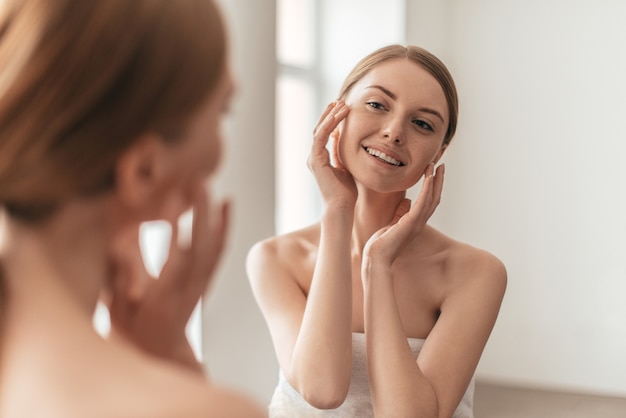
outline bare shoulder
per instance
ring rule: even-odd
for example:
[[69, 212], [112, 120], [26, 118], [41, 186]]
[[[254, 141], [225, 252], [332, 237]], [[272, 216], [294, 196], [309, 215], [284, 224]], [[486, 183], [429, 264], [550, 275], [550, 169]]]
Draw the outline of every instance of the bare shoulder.
[[155, 390], [156, 399], [162, 399], [161, 405], [152, 397], [146, 400], [150, 406], [148, 409], [154, 409], [149, 416], [154, 417], [169, 417], [174, 416], [197, 417], [213, 416], [239, 418], [259, 418], [268, 416], [266, 410], [249, 397], [233, 389], [203, 381], [195, 381], [185, 378], [183, 382], [175, 383], [179, 380], [175, 378], [167, 383], [167, 387], [162, 387]]
[[504, 296], [507, 284], [507, 273], [505, 265], [501, 260], [491, 253], [485, 250], [455, 240], [450, 247], [450, 255], [447, 262], [447, 270], [454, 283], [456, 288], [460, 290], [472, 290], [484, 300], [491, 299], [495, 304], [499, 305]]
[[[4, 371], [2, 378], [18, 384], [4, 386], [0, 392], [0, 415], [9, 417], [19, 416], [106, 417], [168, 418], [177, 416], [195, 418], [211, 416], [242, 418], [267, 417], [266, 411], [252, 399], [242, 393], [210, 383], [204, 376], [176, 365], [155, 359], [132, 347], [89, 337], [73, 339], [72, 343], [54, 340], [46, 346], [46, 350], [26, 348], [12, 357], [11, 367]], [[37, 402], [27, 402], [33, 393], [37, 393]]]
[[308, 227], [294, 231], [281, 235], [271, 237], [258, 242], [253, 245], [249, 253], [255, 256], [272, 256], [287, 258], [285, 257], [306, 255], [311, 251], [316, 250], [319, 242], [319, 235], [320, 233], [319, 224], [315, 224]]
[[207, 405], [211, 415], [223, 417], [246, 418], [267, 417], [267, 413], [266, 408], [262, 408], [259, 404], [255, 402], [250, 398], [228, 388], [212, 386], [208, 390], [207, 399], [206, 401], [211, 405]]
[[461, 289], [469, 287], [476, 288], [490, 289], [489, 293], [492, 293], [494, 297], [502, 299], [506, 287], [507, 281], [507, 272], [504, 263], [497, 257], [493, 254], [485, 250], [451, 238], [437, 231], [433, 231], [444, 250], [443, 263], [446, 278], [450, 281], [454, 288]]
[[[99, 382], [102, 386], [97, 392], [101, 402], [112, 406], [111, 416], [124, 416], [165, 418], [174, 416], [197, 417], [214, 416], [238, 418], [257, 417], [266, 417], [265, 411], [250, 398], [244, 394], [212, 382], [196, 371], [192, 371], [171, 363], [149, 357], [131, 347], [122, 346], [113, 349], [110, 358], [117, 359], [118, 368], [111, 367], [111, 373], [102, 373], [103, 378]], [[120, 370], [120, 366], [124, 366], [125, 374]], [[124, 410], [120, 410], [120, 405], [124, 405]], [[108, 398], [112, 402], [103, 402]], [[129, 410], [135, 411], [128, 415]], [[121, 403], [120, 399], [128, 402]], [[119, 376], [125, 376], [123, 380]]]
[[451, 258], [451, 267], [454, 269], [461, 269], [472, 275], [469, 277], [481, 277], [486, 280], [501, 281], [506, 281], [506, 269], [504, 264], [501, 260], [491, 253], [485, 250], [463, 243], [457, 241], [451, 248], [453, 256]]
[[[170, 380], [144, 393], [136, 393], [129, 401], [134, 405], [130, 408], [135, 409], [135, 413], [128, 416], [142, 417], [167, 418], [175, 416], [194, 417], [218, 416], [228, 418], [257, 418], [267, 417], [267, 411], [249, 397], [233, 389], [203, 381], [194, 381], [188, 378], [181, 379], [177, 376], [168, 373]], [[124, 411], [116, 411], [126, 414], [129, 408]]]
[[267, 417], [266, 411], [251, 398], [243, 393], [208, 380], [196, 372], [190, 371], [168, 363], [159, 362], [155, 365], [148, 364], [148, 371], [142, 378], [145, 384], [150, 387], [146, 381], [155, 381], [151, 388], [152, 393], [145, 393], [146, 405], [155, 406], [152, 417], [163, 417], [178, 416], [195, 417], [214, 416], [238, 418], [257, 417]]
[[270, 271], [279, 270], [291, 273], [297, 276], [302, 267], [314, 261], [316, 256], [319, 243], [319, 224], [315, 224], [308, 227], [282, 235], [271, 237], [256, 243], [249, 250], [246, 261], [249, 279], [253, 281], [262, 276], [256, 273], [262, 271]]

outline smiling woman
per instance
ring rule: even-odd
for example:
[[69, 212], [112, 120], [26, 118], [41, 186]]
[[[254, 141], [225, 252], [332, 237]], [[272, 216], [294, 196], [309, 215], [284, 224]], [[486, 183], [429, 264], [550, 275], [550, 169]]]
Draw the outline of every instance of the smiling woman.
[[[381, 416], [472, 417], [474, 372], [499, 311], [506, 285], [506, 268], [493, 255], [450, 238], [426, 224], [440, 201], [445, 167], [434, 168], [449, 145], [456, 130], [458, 107], [456, 89], [447, 68], [434, 56], [421, 48], [393, 45], [379, 49], [360, 61], [345, 81], [337, 102], [329, 104], [316, 126], [308, 164], [318, 184], [324, 207], [320, 223], [257, 243], [249, 252], [247, 266], [252, 288], [269, 327], [280, 368], [280, 378], [270, 406], [271, 417], [311, 416], [358, 417]], [[411, 205], [405, 191], [424, 178], [418, 199]], [[332, 142], [329, 152], [326, 146], [330, 138]]]

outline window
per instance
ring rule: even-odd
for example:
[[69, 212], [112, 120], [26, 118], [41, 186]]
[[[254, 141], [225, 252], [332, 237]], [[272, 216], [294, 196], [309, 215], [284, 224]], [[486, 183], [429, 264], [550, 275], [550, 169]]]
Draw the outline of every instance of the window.
[[301, 227], [314, 221], [319, 211], [319, 199], [315, 193], [316, 185], [306, 166], [306, 162], [311, 144], [315, 110], [318, 106], [317, 82], [318, 78], [316, 34], [316, 8], [318, 4], [315, 0], [277, 0], [277, 43], [278, 71], [276, 87], [276, 123], [277, 135], [276, 150], [276, 229], [279, 234]]
[[384, 2], [377, 0], [277, 0], [277, 50], [278, 70], [276, 88], [276, 124], [277, 130], [276, 153], [276, 232], [280, 234], [311, 224], [319, 219], [321, 204], [316, 183], [306, 164], [312, 141], [312, 131], [322, 111], [330, 101], [335, 99], [343, 79], [359, 59], [380, 46], [392, 43], [404, 43], [405, 37], [404, 13], [406, 8], [403, 0], [389, 0]]

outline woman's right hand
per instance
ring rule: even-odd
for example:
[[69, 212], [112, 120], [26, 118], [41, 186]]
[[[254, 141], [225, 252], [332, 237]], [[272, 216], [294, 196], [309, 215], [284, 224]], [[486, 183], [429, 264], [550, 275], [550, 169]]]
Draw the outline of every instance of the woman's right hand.
[[111, 337], [120, 338], [163, 360], [175, 362], [202, 373], [204, 367], [198, 362], [186, 336], [186, 326], [195, 307], [210, 285], [224, 248], [229, 224], [230, 206], [228, 200], [213, 207], [209, 191], [202, 185], [198, 185], [193, 201], [193, 222], [190, 243], [179, 242], [177, 222], [173, 222], [168, 256], [158, 278], [152, 277], [145, 268], [139, 244], [138, 230], [131, 228], [118, 236], [111, 250], [111, 274], [108, 285], [103, 291], [103, 298], [109, 309], [111, 321]]
[[[326, 207], [354, 208], [357, 196], [357, 189], [351, 174], [343, 166], [338, 156], [338, 149], [339, 133], [336, 129], [341, 121], [345, 119], [349, 113], [350, 109], [342, 100], [328, 105], [317, 124], [313, 132], [314, 135], [312, 149], [307, 162], [309, 168], [315, 177]], [[333, 160], [332, 162], [326, 146], [331, 135], [333, 139]]]

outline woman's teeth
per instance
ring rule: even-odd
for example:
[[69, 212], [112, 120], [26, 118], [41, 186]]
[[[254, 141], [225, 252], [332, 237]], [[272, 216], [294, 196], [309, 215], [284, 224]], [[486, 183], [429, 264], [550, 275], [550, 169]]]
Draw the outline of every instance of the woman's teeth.
[[397, 166], [402, 166], [403, 164], [399, 161], [390, 156], [389, 156], [384, 153], [380, 152], [380, 151], [369, 148], [366, 147], [365, 149], [369, 154], [378, 158], [392, 165]]

